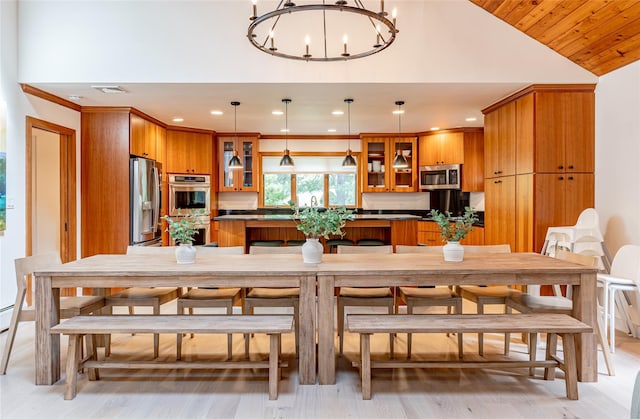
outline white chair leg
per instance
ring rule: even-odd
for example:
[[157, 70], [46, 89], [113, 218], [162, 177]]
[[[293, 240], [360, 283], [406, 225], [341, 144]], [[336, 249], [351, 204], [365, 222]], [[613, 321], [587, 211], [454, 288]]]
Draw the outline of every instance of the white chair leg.
[[9, 326], [7, 339], [5, 343], [0, 370], [0, 374], [4, 375], [6, 372], [16, 333], [26, 293], [26, 289], [24, 288], [17, 292], [14, 308], [12, 315], [10, 326]]
[[612, 289], [609, 295], [610, 300], [609, 301], [609, 311], [610, 309], [609, 317], [610, 341], [610, 348], [612, 353], [615, 353], [615, 298], [616, 292]]

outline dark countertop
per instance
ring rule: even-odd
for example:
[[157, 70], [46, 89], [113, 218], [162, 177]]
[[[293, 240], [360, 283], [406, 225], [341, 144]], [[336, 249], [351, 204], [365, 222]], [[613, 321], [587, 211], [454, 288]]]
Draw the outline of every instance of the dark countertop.
[[[219, 210], [217, 216], [211, 219], [216, 221], [233, 220], [285, 220], [290, 219], [291, 209], [287, 208], [259, 208], [255, 210]], [[355, 210], [356, 219], [383, 220], [394, 220], [411, 219], [416, 218], [420, 221], [432, 221], [429, 215], [430, 210], [366, 210], [359, 208]], [[484, 212], [480, 210], [477, 214], [480, 221], [473, 225], [480, 227], [484, 227]]]
[[[234, 214], [230, 215], [224, 215], [216, 217], [212, 220], [219, 221], [228, 221], [232, 220], [237, 221], [267, 221], [292, 220], [290, 215], [278, 214]], [[358, 220], [404, 220], [413, 219], [420, 220], [423, 218], [416, 215], [406, 214], [354, 214], [357, 221]]]

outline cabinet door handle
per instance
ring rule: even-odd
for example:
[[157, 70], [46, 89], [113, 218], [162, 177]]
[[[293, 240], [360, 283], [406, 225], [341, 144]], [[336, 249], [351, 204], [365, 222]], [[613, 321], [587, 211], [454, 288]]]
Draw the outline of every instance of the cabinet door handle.
[[571, 165], [567, 167], [570, 169], [574, 169], [574, 167], [575, 166]]
[[497, 180], [493, 182], [495, 183], [493, 184], [498, 184], [503, 182], [501, 180]]
[[557, 179], [562, 180], [564, 180], [564, 178], [565, 177], [561, 176]]
[[570, 176], [569, 178], [568, 176], [568, 180], [574, 180], [574, 177]]
[[559, 168], [560, 169], [564, 169], [564, 166], [560, 165]]

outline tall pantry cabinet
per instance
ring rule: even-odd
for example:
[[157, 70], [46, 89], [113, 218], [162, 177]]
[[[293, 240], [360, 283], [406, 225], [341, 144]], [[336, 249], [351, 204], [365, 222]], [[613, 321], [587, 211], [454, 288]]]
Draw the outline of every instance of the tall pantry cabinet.
[[509, 243], [513, 251], [526, 252], [540, 252], [549, 226], [574, 225], [582, 209], [594, 206], [594, 85], [533, 85], [484, 110], [485, 119], [485, 231], [487, 244]]

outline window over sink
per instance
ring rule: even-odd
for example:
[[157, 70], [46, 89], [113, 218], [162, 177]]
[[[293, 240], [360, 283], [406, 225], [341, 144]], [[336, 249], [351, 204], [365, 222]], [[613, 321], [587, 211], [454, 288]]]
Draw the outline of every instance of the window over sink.
[[357, 171], [342, 167], [343, 155], [329, 156], [294, 156], [295, 166], [292, 168], [284, 168], [279, 166], [280, 156], [262, 156], [262, 203], [262, 207], [287, 207], [291, 197], [295, 197], [297, 205], [302, 207], [307, 206], [336, 206], [357, 207]]

